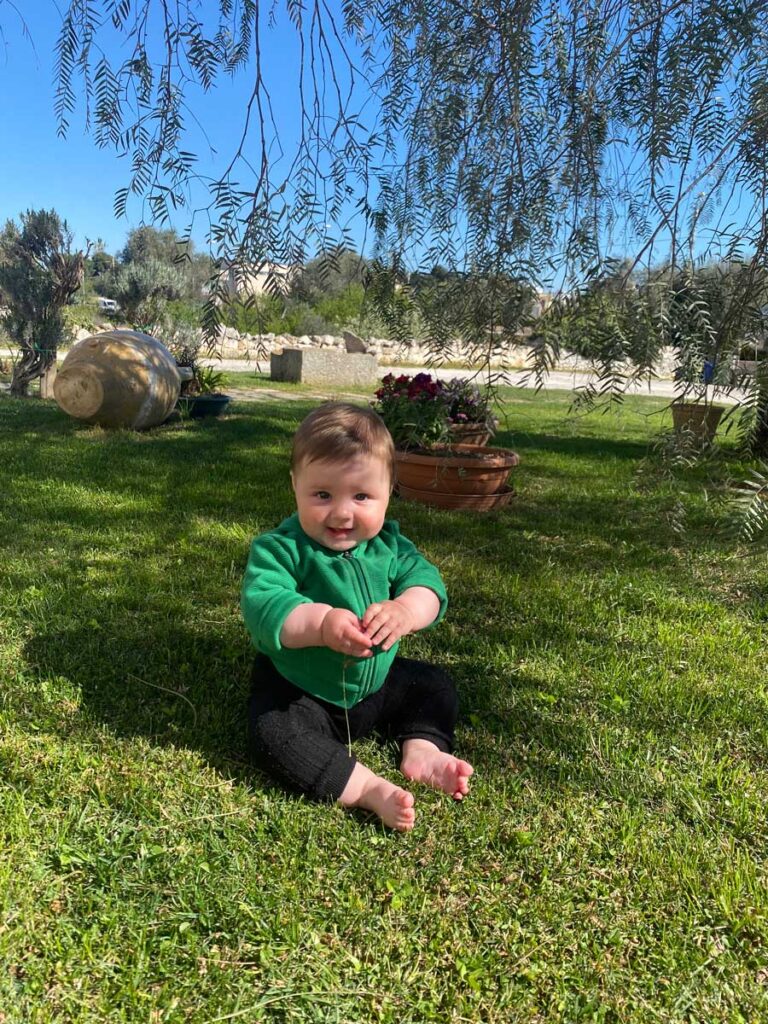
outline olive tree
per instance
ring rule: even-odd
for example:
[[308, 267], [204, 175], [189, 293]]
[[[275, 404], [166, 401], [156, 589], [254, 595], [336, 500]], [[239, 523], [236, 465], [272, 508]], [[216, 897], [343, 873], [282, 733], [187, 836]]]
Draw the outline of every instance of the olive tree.
[[72, 234], [55, 211], [31, 210], [20, 215], [20, 225], [10, 219], [0, 233], [0, 295], [6, 310], [3, 316], [3, 326], [11, 338], [20, 347], [21, 355], [14, 367], [10, 393], [16, 396], [26, 396], [30, 383], [41, 376], [56, 360], [57, 350], [64, 332], [63, 309], [82, 285], [84, 268], [84, 252], [72, 250]]
[[136, 329], [151, 333], [162, 326], [165, 308], [168, 301], [179, 298], [183, 294], [185, 283], [183, 275], [178, 267], [163, 262], [155, 258], [148, 258], [139, 262], [131, 262], [119, 268], [110, 284], [109, 292], [119, 304], [123, 316]]
[[169, 268], [170, 273], [160, 270], [167, 284], [173, 279], [175, 285], [173, 298], [182, 297], [191, 300], [199, 300], [211, 277], [212, 271], [210, 258], [206, 254], [196, 252], [194, 243], [188, 238], [181, 239], [175, 229], [159, 230], [148, 224], [129, 230], [125, 244], [119, 255], [120, 266], [149, 264], [155, 267]]

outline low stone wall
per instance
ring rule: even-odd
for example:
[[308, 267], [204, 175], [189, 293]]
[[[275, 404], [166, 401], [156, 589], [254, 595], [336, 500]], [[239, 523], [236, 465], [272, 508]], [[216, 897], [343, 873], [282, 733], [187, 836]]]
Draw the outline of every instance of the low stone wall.
[[[426, 365], [430, 352], [415, 341], [405, 348], [393, 340], [377, 338], [360, 339], [346, 331], [343, 336], [324, 335], [298, 336], [266, 334], [261, 336], [241, 335], [231, 328], [224, 328], [221, 333], [221, 343], [217, 353], [224, 358], [247, 359], [253, 362], [263, 361], [268, 362], [272, 354], [286, 349], [319, 350], [336, 350], [340, 352], [365, 352], [376, 357], [379, 363], [395, 365], [404, 362]], [[492, 351], [491, 366], [519, 369], [530, 365], [530, 345], [521, 344], [512, 346], [498, 346]], [[571, 353], [563, 353], [555, 368], [564, 371], [587, 372], [593, 369], [589, 361]], [[675, 361], [674, 349], [669, 348], [655, 369], [659, 377], [672, 377]], [[457, 342], [446, 356], [446, 361], [462, 362], [467, 356]]]
[[281, 353], [273, 352], [270, 356], [270, 376], [271, 380], [319, 385], [371, 386], [377, 382], [380, 376], [377, 360], [372, 354], [352, 353], [342, 350], [329, 350], [286, 348]]
[[339, 336], [329, 335], [304, 335], [300, 336], [267, 334], [259, 335], [239, 334], [234, 328], [223, 328], [220, 333], [220, 346], [217, 351], [224, 358], [240, 358], [253, 360], [268, 360], [273, 353], [285, 350], [324, 350], [373, 355], [379, 361], [395, 362], [399, 359], [422, 362], [426, 360], [427, 352], [415, 343], [404, 350], [397, 342], [388, 339], [374, 338], [362, 339], [348, 331]]
[[[299, 336], [267, 334], [260, 335], [240, 334], [233, 328], [221, 328], [217, 354], [223, 358], [248, 360], [253, 363], [261, 362], [269, 366], [270, 356], [286, 349], [319, 350], [336, 350], [340, 352], [366, 353], [376, 357], [377, 363], [395, 365], [404, 362], [426, 365], [429, 358], [429, 351], [414, 341], [405, 348], [392, 339], [374, 338], [362, 339], [348, 331], [340, 335], [307, 335]], [[499, 368], [520, 369], [530, 365], [530, 346], [525, 344], [513, 345], [497, 345], [491, 353], [491, 365]], [[589, 361], [571, 353], [563, 353], [555, 368], [562, 371], [587, 372], [593, 369]], [[657, 376], [671, 379], [675, 364], [674, 349], [666, 350], [656, 369]], [[447, 354], [445, 361], [463, 362], [468, 358], [458, 341]], [[93, 332], [82, 330], [76, 333], [76, 341], [88, 336]]]

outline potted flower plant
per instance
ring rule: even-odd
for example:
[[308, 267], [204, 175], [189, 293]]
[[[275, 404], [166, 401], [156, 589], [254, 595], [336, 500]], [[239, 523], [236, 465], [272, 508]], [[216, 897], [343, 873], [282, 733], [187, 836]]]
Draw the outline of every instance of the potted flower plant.
[[376, 401], [373, 406], [387, 426], [398, 451], [417, 449], [448, 440], [448, 407], [442, 382], [426, 373], [420, 373], [414, 376], [404, 374], [396, 377], [390, 373], [381, 380], [381, 385], [375, 392]]
[[448, 406], [449, 431], [453, 440], [462, 443], [483, 445], [488, 443], [495, 432], [498, 421], [493, 417], [488, 398], [473, 381], [465, 378], [455, 378], [443, 384], [443, 394]]
[[485, 510], [502, 506], [509, 501], [513, 493], [507, 482], [510, 471], [519, 461], [517, 454], [506, 449], [485, 447], [481, 444], [458, 443], [453, 440], [453, 425], [471, 422], [470, 415], [483, 416], [483, 424], [488, 434], [488, 404], [461, 382], [454, 389], [424, 372], [414, 376], [389, 374], [383, 378], [373, 406], [385, 422], [395, 441], [398, 491], [402, 497], [440, 507]]
[[182, 382], [177, 407], [182, 415], [194, 419], [212, 416], [219, 416], [229, 404], [231, 398], [220, 390], [224, 374], [213, 367], [203, 365], [200, 361], [201, 342], [198, 338], [182, 336], [168, 345], [180, 369], [186, 369]]

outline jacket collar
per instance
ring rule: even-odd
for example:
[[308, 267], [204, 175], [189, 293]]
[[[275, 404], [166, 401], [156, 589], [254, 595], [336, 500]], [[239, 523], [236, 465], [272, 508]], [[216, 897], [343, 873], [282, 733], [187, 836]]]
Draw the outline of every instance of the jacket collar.
[[[343, 557], [347, 552], [330, 549], [307, 535], [301, 526], [297, 511], [280, 523], [281, 527], [286, 527], [298, 538], [315, 551], [323, 553], [329, 558]], [[354, 558], [365, 554], [371, 542], [374, 538], [362, 542], [348, 551]]]

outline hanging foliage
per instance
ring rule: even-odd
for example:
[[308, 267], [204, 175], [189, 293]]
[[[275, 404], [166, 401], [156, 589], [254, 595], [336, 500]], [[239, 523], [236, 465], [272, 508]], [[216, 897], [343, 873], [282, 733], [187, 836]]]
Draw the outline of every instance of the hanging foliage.
[[[94, 140], [126, 156], [131, 168], [114, 206], [120, 216], [132, 196], [140, 198], [159, 224], [187, 205], [197, 170], [187, 131], [196, 91], [214, 90], [226, 75], [247, 74], [252, 84], [241, 135], [209, 191], [210, 241], [219, 264], [235, 270], [302, 264], [318, 253], [331, 261], [351, 243], [351, 212], [362, 214], [380, 271], [403, 284], [373, 289], [398, 326], [408, 304], [408, 273], [438, 265], [503, 288], [516, 279], [567, 291], [617, 248], [631, 255], [630, 265], [663, 262], [674, 268], [693, 254], [761, 261], [765, 254], [766, 142], [768, 138], [768, 10], [762, 2], [697, 0], [606, 4], [593, 0], [462, 2], [455, 0], [348, 0], [339, 7], [314, 2], [169, 3], [165, 0], [71, 0], [65, 8], [57, 49], [57, 111], [61, 133], [66, 133], [82, 92]], [[272, 25], [289, 22], [296, 42], [294, 89], [300, 130], [292, 149], [282, 149], [270, 102], [277, 69], [284, 80], [292, 65], [272, 46]], [[515, 324], [477, 319], [477, 305], [469, 302], [461, 333], [474, 342], [489, 332], [514, 333]], [[208, 331], [216, 331], [220, 296], [215, 288], [205, 311]], [[716, 219], [736, 199], [739, 227], [727, 228]], [[429, 338], [437, 352], [450, 342], [437, 317]], [[541, 369], [552, 356], [543, 343], [536, 354]]]

